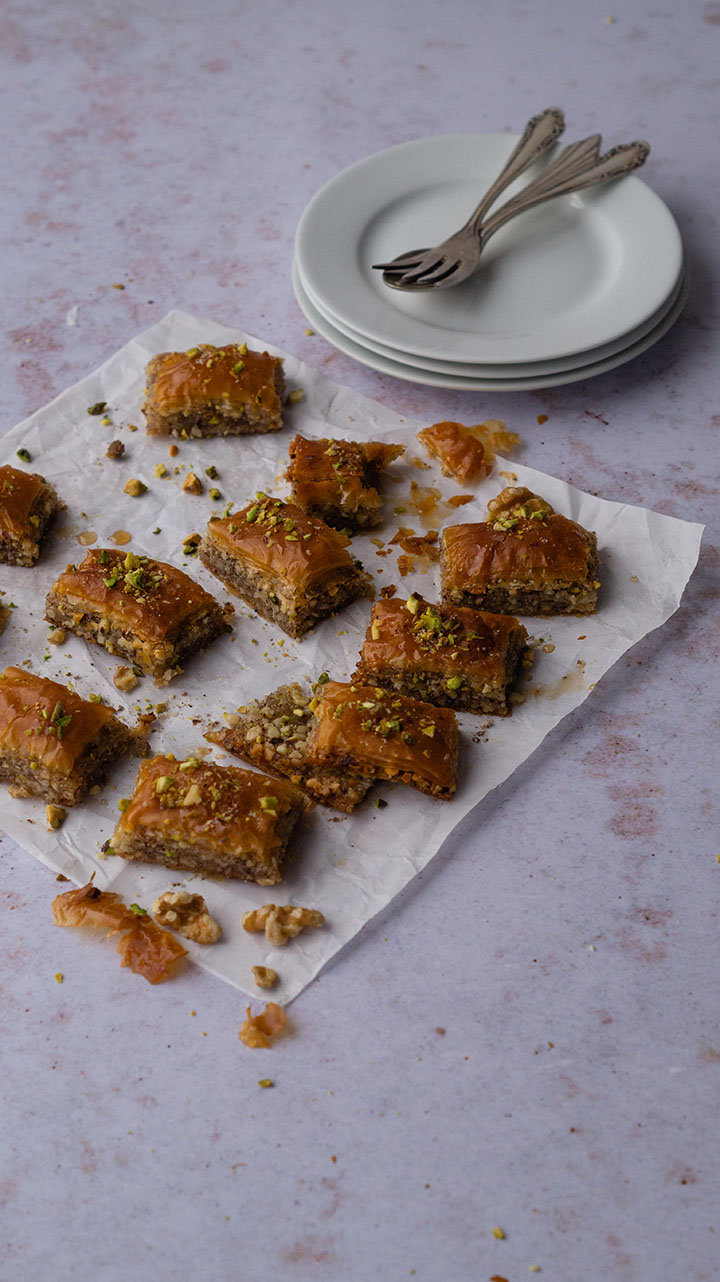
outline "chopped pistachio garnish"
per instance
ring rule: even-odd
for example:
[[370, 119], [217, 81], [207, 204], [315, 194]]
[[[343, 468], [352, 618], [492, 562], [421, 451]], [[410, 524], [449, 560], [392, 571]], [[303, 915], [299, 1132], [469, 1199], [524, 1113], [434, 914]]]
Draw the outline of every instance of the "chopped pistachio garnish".
[[446, 683], [448, 689], [452, 691], [458, 690], [462, 685], [462, 679], [458, 674], [449, 678]]
[[21, 448], [16, 451], [17, 457], [22, 461], [28, 463], [32, 460], [29, 452], [26, 448]]
[[129, 495], [133, 497], [139, 497], [147, 491], [147, 487], [139, 478], [131, 478], [126, 483], [123, 490]]
[[209, 490], [209, 495], [211, 499], [215, 501], [219, 501], [222, 497], [220, 490], [214, 487]]
[[277, 798], [273, 796], [262, 796], [260, 799], [260, 805], [263, 810], [270, 811], [275, 811], [277, 807]]
[[87, 408], [88, 415], [93, 416], [98, 416], [103, 414], [107, 407], [107, 402], [103, 400], [95, 403]]
[[184, 796], [181, 804], [184, 806], [188, 806], [200, 804], [202, 800], [202, 795], [199, 787], [197, 783], [193, 783]]
[[154, 466], [154, 473], [155, 477], [160, 478], [168, 476], [168, 472], [166, 467], [164, 463], [160, 462]]
[[147, 916], [147, 910], [141, 907], [136, 903], [131, 903], [129, 906], [131, 912], [135, 915], [139, 917]]
[[210, 479], [216, 479], [219, 474], [217, 468], [213, 465], [212, 465], [205, 469], [205, 475]]
[[132, 801], [128, 798], [121, 798], [118, 803], [118, 808], [121, 812], [125, 812], [129, 807]]
[[172, 786], [172, 776], [162, 775], [155, 780], [155, 790], [156, 794], [161, 794], [167, 791]]

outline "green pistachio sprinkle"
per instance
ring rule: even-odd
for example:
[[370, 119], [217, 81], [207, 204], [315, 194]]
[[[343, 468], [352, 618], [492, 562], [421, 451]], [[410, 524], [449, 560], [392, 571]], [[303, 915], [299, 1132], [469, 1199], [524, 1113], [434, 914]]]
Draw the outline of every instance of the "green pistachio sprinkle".
[[28, 463], [30, 462], [31, 458], [30, 454], [28, 450], [24, 448], [19, 448], [16, 452], [17, 457], [22, 461]]

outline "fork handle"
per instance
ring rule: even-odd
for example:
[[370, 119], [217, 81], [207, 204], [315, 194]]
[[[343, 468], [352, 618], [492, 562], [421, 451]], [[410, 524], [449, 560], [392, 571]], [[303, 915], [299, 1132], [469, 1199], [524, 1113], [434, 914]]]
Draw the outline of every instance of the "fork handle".
[[509, 185], [553, 145], [566, 128], [563, 111], [557, 108], [548, 108], [529, 120], [520, 139], [511, 153], [505, 165], [468, 220], [463, 229], [476, 231], [490, 208]]
[[478, 230], [482, 247], [498, 229], [515, 216], [545, 201], [589, 187], [629, 173], [643, 164], [650, 150], [649, 143], [638, 141], [616, 147], [599, 157], [597, 153], [598, 135], [570, 147], [538, 177], [488, 219]]

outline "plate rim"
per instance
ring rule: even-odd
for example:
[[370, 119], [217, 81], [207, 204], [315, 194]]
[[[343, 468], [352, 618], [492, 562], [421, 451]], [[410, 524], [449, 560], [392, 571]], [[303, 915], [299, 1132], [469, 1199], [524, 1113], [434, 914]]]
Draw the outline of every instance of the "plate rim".
[[421, 357], [417, 360], [403, 358], [415, 355], [388, 348], [376, 340], [358, 334], [324, 309], [303, 277], [300, 265], [294, 260], [300, 282], [310, 302], [325, 318], [329, 325], [351, 341], [399, 364], [436, 373], [464, 375], [493, 379], [531, 376], [565, 372], [610, 356], [642, 338], [660, 323], [676, 302], [683, 288], [688, 271], [684, 254], [680, 273], [669, 294], [660, 307], [646, 321], [609, 343], [595, 348], [585, 349], [575, 357], [559, 358], [555, 361], [537, 362], [520, 362], [504, 366], [489, 364], [433, 360]]
[[[669, 331], [679, 318], [686, 304], [690, 286], [690, 271], [686, 268], [679, 296], [674, 304], [658, 324], [657, 329], [618, 353], [599, 362], [600, 368], [595, 368], [592, 364], [568, 371], [517, 379], [488, 379], [458, 378], [417, 369], [417, 377], [412, 376], [413, 367], [407, 366], [394, 370], [386, 366], [399, 363], [378, 356], [337, 332], [342, 340], [341, 344], [336, 342], [330, 324], [317, 310], [307, 298], [303, 299], [303, 289], [293, 260], [292, 279], [296, 300], [303, 314], [326, 340], [344, 354], [379, 373], [418, 385], [438, 388], [449, 391], [526, 392], [567, 385], [608, 373], [647, 351]], [[347, 349], [350, 343], [358, 352]]]

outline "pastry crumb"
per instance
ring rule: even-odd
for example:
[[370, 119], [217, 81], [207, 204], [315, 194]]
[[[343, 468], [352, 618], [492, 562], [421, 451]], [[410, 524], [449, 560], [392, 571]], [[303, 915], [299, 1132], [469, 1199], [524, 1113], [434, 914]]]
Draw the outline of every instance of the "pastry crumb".
[[274, 1037], [285, 1027], [287, 1020], [284, 1010], [277, 1003], [269, 1002], [263, 1010], [254, 1016], [251, 1012], [251, 1006], [246, 1007], [246, 1018], [241, 1027], [238, 1035], [240, 1040], [251, 1049], [260, 1048], [267, 1048], [270, 1044], [270, 1040]]

